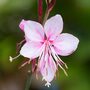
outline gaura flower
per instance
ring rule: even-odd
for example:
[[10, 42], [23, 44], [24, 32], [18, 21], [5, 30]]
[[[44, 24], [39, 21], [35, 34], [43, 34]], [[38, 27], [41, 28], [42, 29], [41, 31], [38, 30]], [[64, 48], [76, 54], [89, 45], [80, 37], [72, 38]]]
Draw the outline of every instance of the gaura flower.
[[79, 42], [78, 38], [77, 38], [74, 36], [70, 34], [66, 33], [61, 33], [63, 29], [63, 21], [61, 15], [58, 15], [58, 14], [54, 16], [47, 20], [44, 26], [43, 26], [39, 23], [34, 21], [28, 20], [22, 20], [19, 26], [21, 29], [25, 34], [26, 43], [23, 45], [20, 51], [20, 55], [21, 55], [32, 60], [36, 58], [38, 58], [38, 64], [37, 68], [38, 68], [42, 76], [43, 80], [47, 81], [46, 82], [45, 86], [47, 86], [51, 85], [50, 82], [54, 79], [57, 69], [58, 71], [58, 66], [63, 70], [66, 75], [67, 75], [67, 74], [64, 68], [63, 67], [64, 65], [67, 69], [67, 65], [62, 61], [58, 55], [63, 56], [67, 56], [73, 53], [77, 48]]

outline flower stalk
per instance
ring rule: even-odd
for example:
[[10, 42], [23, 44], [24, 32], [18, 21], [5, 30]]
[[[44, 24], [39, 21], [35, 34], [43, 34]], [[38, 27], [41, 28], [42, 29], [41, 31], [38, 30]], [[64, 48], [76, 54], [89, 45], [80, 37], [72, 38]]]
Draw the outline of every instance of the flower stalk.
[[43, 0], [38, 0], [38, 20], [41, 24], [42, 23], [42, 19], [43, 11]]
[[29, 90], [31, 84], [32, 78], [32, 72], [28, 72], [27, 80], [26, 83], [25, 90]]
[[43, 22], [43, 26], [44, 25], [49, 16], [49, 15], [53, 8], [56, 2], [56, 0], [46, 0], [47, 7], [46, 10]]

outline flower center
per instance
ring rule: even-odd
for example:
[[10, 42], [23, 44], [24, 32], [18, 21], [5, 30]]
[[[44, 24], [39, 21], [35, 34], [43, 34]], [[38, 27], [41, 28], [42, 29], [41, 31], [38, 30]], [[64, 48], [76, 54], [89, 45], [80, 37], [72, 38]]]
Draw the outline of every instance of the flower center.
[[45, 42], [45, 53], [48, 53], [50, 42], [47, 40], [45, 40], [44, 44]]

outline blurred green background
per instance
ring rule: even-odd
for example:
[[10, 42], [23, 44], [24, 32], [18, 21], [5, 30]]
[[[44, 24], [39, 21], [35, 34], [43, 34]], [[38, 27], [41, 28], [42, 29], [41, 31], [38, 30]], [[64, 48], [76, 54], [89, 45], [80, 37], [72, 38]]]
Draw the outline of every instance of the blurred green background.
[[[59, 73], [57, 73], [57, 77], [52, 86], [55, 85], [53, 88], [48, 90], [90, 90], [90, 47], [90, 0], [56, 0], [56, 4], [54, 8], [49, 17], [54, 15], [57, 14], [61, 14], [63, 18], [64, 22], [64, 32], [70, 33], [74, 35], [80, 39], [79, 47], [75, 53], [67, 57], [61, 57], [64, 62], [66, 62], [69, 68], [67, 71], [69, 75], [70, 76], [66, 77], [61, 69], [59, 69]], [[24, 85], [26, 80], [28, 67], [26, 66], [23, 68], [19, 70], [19, 66], [23, 63], [24, 59], [23, 57], [18, 58], [18, 59], [11, 63], [9, 61], [9, 56], [16, 56], [16, 43], [20, 42], [24, 37], [23, 31], [22, 33], [19, 28], [19, 24], [22, 19], [28, 19], [37, 21], [38, 16], [37, 11], [37, 0], [0, 0], [0, 90], [24, 90]], [[44, 87], [44, 83], [43, 85], [40, 80], [33, 79], [34, 83], [33, 81], [32, 89], [29, 90], [47, 90], [47, 88], [45, 89], [40, 89], [40, 87]], [[44, 10], [43, 12], [45, 12], [46, 5], [44, 0], [43, 0], [44, 2], [43, 6]], [[40, 83], [40, 84], [38, 83], [39, 81]]]

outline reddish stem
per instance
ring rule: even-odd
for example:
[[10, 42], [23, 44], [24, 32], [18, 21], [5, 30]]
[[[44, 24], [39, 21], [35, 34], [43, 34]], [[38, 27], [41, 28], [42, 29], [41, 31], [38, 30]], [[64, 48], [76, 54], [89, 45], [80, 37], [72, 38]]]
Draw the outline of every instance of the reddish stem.
[[43, 9], [42, 5], [43, 7], [43, 1], [42, 0], [38, 0], [38, 20], [41, 24], [42, 23], [42, 19]]
[[50, 0], [47, 0], [47, 6], [49, 11], [51, 11], [54, 6], [56, 2], [56, 0], [51, 0], [51, 2], [48, 1]]
[[45, 24], [46, 20], [47, 20], [49, 15], [53, 8], [56, 2], [56, 0], [51, 0], [51, 3], [49, 0], [45, 0], [47, 1], [47, 7], [45, 15], [43, 22], [43, 26]]

